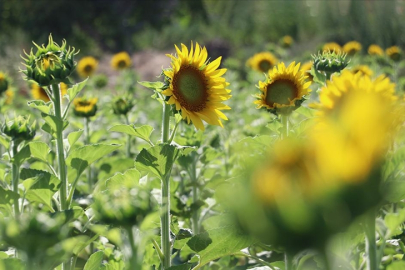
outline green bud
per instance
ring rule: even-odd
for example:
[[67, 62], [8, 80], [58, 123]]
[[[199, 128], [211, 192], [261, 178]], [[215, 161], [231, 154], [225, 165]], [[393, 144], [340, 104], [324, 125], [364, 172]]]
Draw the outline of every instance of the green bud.
[[8, 136], [13, 140], [29, 141], [33, 139], [35, 137], [36, 131], [35, 124], [36, 126], [36, 121], [34, 121], [30, 126], [29, 121], [29, 117], [19, 116], [14, 119], [15, 120], [10, 121], [6, 121], [6, 123], [2, 125], [1, 132]]
[[316, 71], [321, 72], [329, 73], [330, 74], [335, 72], [339, 72], [345, 68], [346, 68], [350, 60], [346, 60], [346, 54], [344, 53], [332, 51], [323, 51], [322, 53], [318, 53], [318, 55], [313, 55], [314, 67]]
[[93, 79], [95, 83], [96, 88], [100, 89], [101, 88], [105, 87], [106, 86], [108, 82], [108, 78], [107, 76], [103, 74], [100, 74], [95, 76], [94, 75]]
[[131, 110], [134, 105], [132, 100], [126, 97], [119, 97], [115, 99], [114, 100], [112, 106], [114, 114], [119, 115], [125, 115]]
[[9, 84], [9, 81], [6, 75], [2, 72], [0, 72], [0, 94], [4, 93], [8, 88]]
[[38, 83], [42, 88], [54, 84], [59, 84], [60, 82], [69, 83], [68, 78], [74, 70], [76, 66], [76, 62], [74, 61], [75, 49], [70, 48], [66, 49], [66, 42], [64, 39], [61, 46], [54, 42], [50, 34], [48, 45], [45, 47], [44, 45], [40, 46], [33, 42], [37, 49], [37, 51], [34, 55], [32, 48], [29, 55], [25, 52], [24, 52], [27, 58], [22, 57], [25, 63], [23, 63], [27, 70], [20, 70], [26, 76], [25, 80], [32, 80]]

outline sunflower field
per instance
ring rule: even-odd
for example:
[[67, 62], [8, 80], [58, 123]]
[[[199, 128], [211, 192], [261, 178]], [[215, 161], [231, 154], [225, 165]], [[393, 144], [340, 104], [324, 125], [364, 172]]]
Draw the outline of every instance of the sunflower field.
[[92, 1], [2, 0], [0, 7], [0, 270], [207, 270], [244, 269], [267, 270], [405, 270], [405, 21], [405, 4], [401, 1], [291, 1], [136, 0]]

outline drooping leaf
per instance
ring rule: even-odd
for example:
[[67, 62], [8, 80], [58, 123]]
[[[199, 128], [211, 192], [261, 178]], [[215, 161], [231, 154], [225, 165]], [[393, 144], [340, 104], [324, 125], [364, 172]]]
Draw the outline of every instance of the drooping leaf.
[[175, 146], [167, 144], [161, 144], [153, 146], [147, 149], [143, 148], [136, 158], [136, 168], [150, 173], [162, 180], [170, 171], [176, 159], [180, 153], [180, 150], [175, 147]]
[[48, 114], [49, 114], [52, 106], [52, 103], [48, 102], [47, 104], [45, 101], [41, 100], [32, 100], [34, 101], [30, 101], [27, 103], [29, 107], [31, 107], [37, 109], [43, 113]]
[[135, 136], [149, 143], [150, 143], [150, 136], [154, 128], [148, 125], [144, 125], [140, 127], [135, 127], [131, 125], [127, 125], [121, 124], [114, 126], [109, 129], [109, 131], [119, 132], [127, 134], [133, 136]]
[[85, 80], [72, 86], [72, 87], [67, 90], [67, 94], [69, 102], [73, 101], [73, 100], [80, 92], [84, 87], [86, 84], [88, 79], [85, 79]]
[[143, 81], [141, 82], [137, 82], [141, 85], [145, 87], [156, 91], [162, 89], [164, 87], [164, 83], [162, 82], [153, 82]]
[[[87, 167], [95, 161], [109, 154], [120, 147], [122, 145], [112, 144], [93, 144], [91, 145], [86, 145], [75, 149], [70, 152], [66, 160], [66, 164], [70, 167], [75, 171], [74, 175], [76, 180]], [[69, 180], [74, 181], [74, 178]]]
[[104, 254], [104, 252], [102, 251], [97, 251], [90, 256], [86, 263], [84, 267], [84, 270], [96, 270], [100, 269]]
[[208, 263], [213, 260], [236, 253], [245, 248], [251, 245], [255, 242], [252, 238], [242, 232], [232, 220], [226, 217], [216, 216], [208, 219], [202, 224], [206, 230], [202, 233], [195, 235], [187, 242], [187, 246], [189, 247], [197, 253], [190, 261], [191, 262], [199, 261], [199, 265], [200, 267]]
[[51, 150], [47, 144], [43, 142], [39, 141], [29, 142], [29, 147], [31, 155], [34, 158], [36, 158], [42, 161], [47, 162], [48, 159], [47, 158], [48, 155]]

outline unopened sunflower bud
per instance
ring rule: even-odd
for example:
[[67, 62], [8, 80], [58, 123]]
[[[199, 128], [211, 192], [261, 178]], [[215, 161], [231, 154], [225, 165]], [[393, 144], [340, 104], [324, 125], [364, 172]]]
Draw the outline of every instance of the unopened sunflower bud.
[[93, 78], [95, 86], [95, 87], [99, 89], [104, 87], [106, 86], [108, 82], [108, 78], [107, 76], [103, 74], [100, 74], [93, 77]]
[[330, 73], [339, 72], [345, 68], [346, 68], [349, 62], [346, 58], [346, 54], [344, 53], [339, 53], [341, 52], [336, 53], [335, 51], [323, 51], [323, 52], [313, 56], [314, 62], [314, 67], [316, 71]]
[[29, 54], [25, 53], [27, 58], [22, 57], [26, 63], [23, 63], [27, 70], [20, 70], [26, 76], [25, 80], [32, 80], [38, 83], [42, 88], [54, 84], [58, 84], [62, 82], [68, 83], [68, 78], [74, 70], [76, 66], [76, 62], [74, 61], [75, 49], [70, 47], [66, 50], [66, 43], [64, 40], [61, 46], [54, 42], [50, 34], [48, 45], [45, 47], [44, 45], [40, 46], [33, 42], [37, 49], [37, 51], [34, 55], [32, 48]]
[[84, 98], [75, 98], [73, 102], [74, 106], [74, 113], [76, 116], [85, 117], [91, 117], [95, 115], [97, 111], [97, 104], [96, 106], [98, 99], [96, 98], [92, 98], [88, 99], [83, 97]]
[[131, 110], [133, 106], [133, 102], [132, 100], [125, 97], [117, 97], [113, 102], [112, 106], [114, 114], [119, 115], [125, 115]]
[[29, 141], [33, 139], [35, 137], [36, 131], [35, 127], [36, 123], [35, 121], [31, 124], [29, 124], [29, 117], [19, 116], [14, 119], [15, 120], [10, 121], [6, 121], [6, 123], [2, 125], [1, 132], [8, 136], [13, 140], [22, 140]]

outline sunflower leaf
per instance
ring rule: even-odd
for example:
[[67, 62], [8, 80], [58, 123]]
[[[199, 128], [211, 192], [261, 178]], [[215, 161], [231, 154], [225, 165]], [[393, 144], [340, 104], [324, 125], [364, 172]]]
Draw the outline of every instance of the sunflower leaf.
[[118, 132], [124, 133], [129, 135], [134, 136], [146, 141], [146, 142], [150, 143], [150, 136], [154, 128], [148, 125], [144, 125], [140, 127], [135, 127], [131, 125], [120, 124], [114, 126], [109, 129], [109, 131]]
[[147, 88], [151, 89], [155, 91], [159, 91], [160, 90], [164, 87], [164, 83], [162, 82], [155, 82], [141, 81], [143, 82], [138, 82], [138, 83]]
[[37, 109], [43, 113], [48, 114], [50, 113], [50, 111], [52, 104], [50, 102], [46, 103], [42, 100], [32, 100], [34, 101], [30, 101], [27, 103], [29, 107], [31, 107]]
[[80, 92], [84, 87], [86, 84], [88, 79], [85, 79], [85, 80], [72, 86], [72, 87], [67, 90], [67, 96], [70, 103]]
[[30, 149], [31, 155], [31, 157], [36, 158], [42, 161], [46, 162], [48, 161], [47, 157], [51, 150], [47, 144], [43, 142], [37, 141], [33, 141], [35, 142], [31, 142], [28, 144]]

